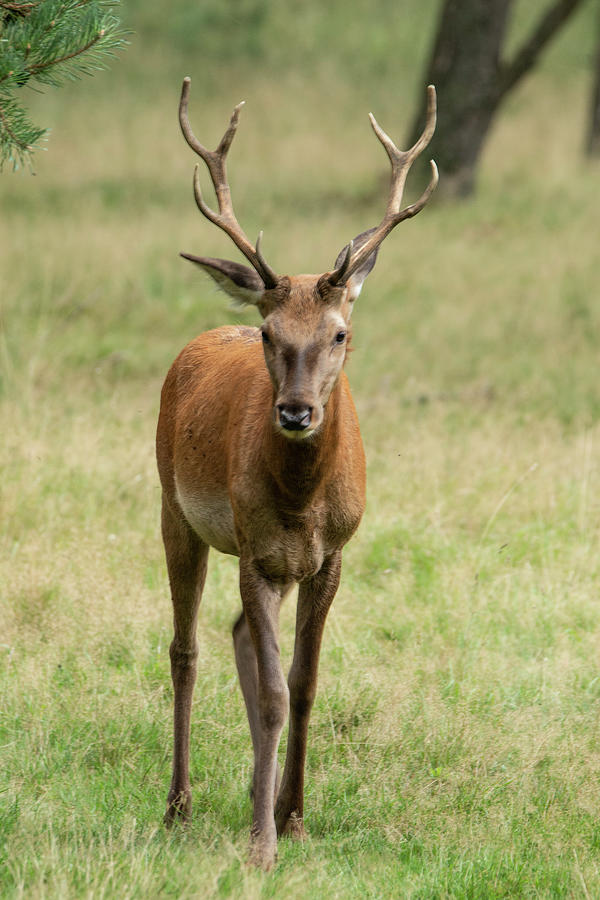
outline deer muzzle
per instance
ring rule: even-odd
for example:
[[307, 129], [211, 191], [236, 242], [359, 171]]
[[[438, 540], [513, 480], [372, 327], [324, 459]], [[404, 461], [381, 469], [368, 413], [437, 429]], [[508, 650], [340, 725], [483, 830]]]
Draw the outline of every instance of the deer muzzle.
[[277, 409], [278, 424], [286, 431], [299, 432], [306, 431], [311, 426], [312, 412], [312, 407], [295, 404], [278, 404]]

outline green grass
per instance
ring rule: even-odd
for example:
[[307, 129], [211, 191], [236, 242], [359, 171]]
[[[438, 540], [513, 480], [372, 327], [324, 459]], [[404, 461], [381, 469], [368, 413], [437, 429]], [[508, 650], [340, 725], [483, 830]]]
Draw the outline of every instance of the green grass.
[[[597, 207], [600, 169], [582, 160], [591, 11], [575, 20], [504, 111], [485, 150], [479, 195], [465, 205], [433, 205], [390, 237], [355, 309], [355, 349], [348, 366], [369, 461], [369, 504], [361, 529], [345, 553], [344, 577], [326, 629], [308, 754], [305, 846], [281, 842], [278, 866], [269, 876], [244, 866], [250, 820], [250, 741], [231, 649], [230, 628], [239, 607], [235, 560], [212, 554], [199, 631], [200, 659], [194, 709], [192, 765], [195, 811], [189, 831], [166, 833], [161, 823], [170, 770], [171, 692], [168, 659], [171, 613], [158, 525], [160, 493], [152, 453], [161, 381], [177, 351], [198, 332], [230, 321], [258, 322], [255, 310], [235, 310], [176, 255], [181, 250], [236, 258], [226, 239], [199, 217], [191, 193], [192, 158], [177, 129], [176, 108], [181, 75], [193, 75], [191, 121], [209, 143], [218, 138], [235, 101], [248, 100], [229, 166], [238, 216], [251, 235], [265, 228], [264, 252], [277, 271], [326, 270], [346, 240], [378, 219], [382, 210], [385, 161], [365, 119], [370, 108], [399, 141], [409, 125], [436, 3], [381, 4], [374, 16], [360, 6], [335, 30], [343, 5], [299, 4], [295, 26], [275, 5], [248, 2], [230, 14], [207, 6], [187, 20], [182, 5], [158, 23], [152, 6], [130, 3], [127, 24], [140, 32], [125, 57], [97, 79], [33, 99], [37, 119], [54, 128], [47, 153], [38, 154], [35, 178], [4, 174], [0, 183], [1, 538], [0, 542], [0, 894], [4, 897], [245, 897], [571, 898], [600, 896], [599, 431]], [[294, 600], [282, 609], [282, 652], [288, 665], [293, 641]], [[514, 41], [535, 5], [520, 6]], [[225, 52], [227, 29], [236, 26], [233, 60]]]

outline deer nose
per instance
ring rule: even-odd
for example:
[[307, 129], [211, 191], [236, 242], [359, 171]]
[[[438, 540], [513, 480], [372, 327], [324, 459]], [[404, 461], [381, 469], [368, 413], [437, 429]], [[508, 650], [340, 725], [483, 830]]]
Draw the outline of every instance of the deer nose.
[[307, 406], [300, 406], [292, 404], [279, 404], [277, 407], [281, 427], [289, 431], [302, 431], [309, 427], [311, 420], [312, 408]]

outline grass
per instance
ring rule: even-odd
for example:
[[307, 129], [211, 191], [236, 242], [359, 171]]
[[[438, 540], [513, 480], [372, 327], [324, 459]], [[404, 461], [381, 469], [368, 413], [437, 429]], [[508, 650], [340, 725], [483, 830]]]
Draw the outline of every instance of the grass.
[[[347, 62], [360, 86], [345, 77], [344, 59], [359, 31], [359, 12], [326, 60], [304, 41], [275, 80], [280, 50], [267, 55], [264, 71], [245, 57], [208, 73], [172, 29], [184, 20], [179, 10], [163, 36], [150, 29], [149, 8], [130, 4], [130, 25], [141, 32], [126, 57], [98, 79], [34, 99], [54, 133], [33, 177], [2, 175], [0, 220], [2, 467], [0, 570], [0, 895], [8, 897], [407, 897], [411, 898], [592, 897], [600, 894], [599, 585], [600, 395], [597, 374], [597, 167], [581, 160], [587, 80], [580, 50], [588, 46], [589, 19], [575, 20], [499, 120], [484, 157], [478, 196], [464, 206], [434, 205], [389, 238], [355, 311], [355, 348], [349, 367], [369, 462], [369, 505], [359, 532], [346, 551], [343, 581], [327, 625], [307, 765], [307, 845], [281, 844], [278, 868], [268, 877], [244, 866], [249, 821], [250, 742], [231, 649], [230, 628], [239, 606], [235, 560], [212, 554], [199, 632], [200, 660], [193, 724], [194, 819], [188, 832], [165, 833], [161, 821], [170, 769], [171, 696], [168, 657], [171, 612], [158, 526], [159, 491], [153, 456], [153, 434], [162, 377], [181, 346], [203, 329], [232, 321], [257, 322], [256, 312], [234, 310], [176, 256], [179, 249], [234, 257], [228, 242], [198, 216], [191, 195], [192, 160], [177, 131], [175, 112], [181, 74], [193, 74], [191, 121], [213, 141], [243, 89], [248, 102], [229, 164], [237, 211], [249, 234], [265, 228], [265, 252], [277, 271], [325, 270], [346, 240], [378, 218], [383, 160], [364, 115], [372, 107], [389, 132], [400, 135], [409, 121], [433, 5], [408, 7], [399, 82], [393, 89], [376, 63], [383, 39], [380, 24], [367, 34], [365, 58]], [[282, 610], [283, 655], [290, 663], [294, 601]], [[316, 47], [329, 27], [308, 3], [301, 15], [313, 18]], [[267, 36], [286, 33], [279, 13], [267, 13]]]

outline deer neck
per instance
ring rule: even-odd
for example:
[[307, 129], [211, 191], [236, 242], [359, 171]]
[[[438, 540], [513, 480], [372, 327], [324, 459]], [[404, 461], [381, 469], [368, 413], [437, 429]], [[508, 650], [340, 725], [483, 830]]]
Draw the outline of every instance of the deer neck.
[[302, 440], [289, 440], [269, 423], [267, 446], [267, 466], [283, 502], [289, 508], [300, 511], [314, 500], [315, 495], [333, 467], [339, 445], [341, 429], [340, 414], [342, 392], [340, 380], [338, 380], [325, 407], [323, 420], [317, 433]]

